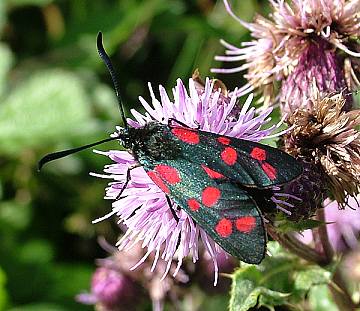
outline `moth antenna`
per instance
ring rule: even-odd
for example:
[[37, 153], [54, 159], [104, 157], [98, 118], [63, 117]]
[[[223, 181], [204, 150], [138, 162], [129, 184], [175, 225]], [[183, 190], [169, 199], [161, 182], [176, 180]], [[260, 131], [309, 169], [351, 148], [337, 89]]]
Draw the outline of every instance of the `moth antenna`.
[[103, 46], [102, 37], [102, 32], [99, 32], [97, 36], [97, 47], [98, 53], [101, 58], [105, 64], [110, 74], [113, 84], [118, 102], [118, 104], [121, 116], [125, 129], [127, 129], [128, 125], [125, 116], [123, 104], [122, 99], [120, 93], [120, 89], [119, 85], [114, 68], [110, 59]]
[[57, 152], [46, 154], [43, 158], [42, 157], [38, 163], [38, 171], [40, 171], [43, 166], [47, 163], [51, 161], [59, 159], [78, 152], [92, 147], [103, 143], [118, 139], [121, 137], [117, 136], [115, 137], [111, 137], [94, 143], [88, 144], [83, 146], [65, 150]]
[[[97, 47], [98, 53], [101, 58], [105, 64], [111, 76], [115, 91], [118, 102], [120, 112], [121, 116], [125, 129], [127, 129], [128, 125], [125, 117], [123, 105], [119, 90], [119, 85], [118, 81], [116, 77], [115, 71], [110, 59], [105, 50], [103, 46], [102, 39], [102, 34], [103, 33], [99, 32], [97, 38]], [[94, 143], [88, 144], [83, 146], [61, 151], [47, 154], [38, 162], [38, 171], [40, 171], [43, 166], [47, 163], [67, 156], [92, 147], [103, 143], [118, 139], [121, 137], [117, 136], [115, 137], [111, 137]]]

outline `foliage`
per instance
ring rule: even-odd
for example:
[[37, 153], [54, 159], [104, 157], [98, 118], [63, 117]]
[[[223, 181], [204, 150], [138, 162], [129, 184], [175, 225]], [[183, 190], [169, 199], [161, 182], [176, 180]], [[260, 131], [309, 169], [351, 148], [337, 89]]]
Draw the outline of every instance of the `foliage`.
[[[305, 296], [309, 294], [315, 293], [314, 288], [318, 289], [320, 285], [326, 285], [331, 279], [332, 272], [314, 265], [307, 264], [296, 256], [291, 255], [285, 251], [275, 242], [269, 242], [268, 246], [271, 256], [267, 257], [259, 266], [250, 265], [246, 265], [237, 270], [232, 276], [232, 287], [230, 305], [230, 311], [244, 311], [256, 306], [259, 307], [263, 306], [273, 310], [275, 306], [288, 306], [289, 309], [301, 310], [306, 306], [302, 306]], [[328, 300], [329, 307], [334, 307], [332, 302]], [[312, 299], [311, 304], [317, 304], [316, 299]]]

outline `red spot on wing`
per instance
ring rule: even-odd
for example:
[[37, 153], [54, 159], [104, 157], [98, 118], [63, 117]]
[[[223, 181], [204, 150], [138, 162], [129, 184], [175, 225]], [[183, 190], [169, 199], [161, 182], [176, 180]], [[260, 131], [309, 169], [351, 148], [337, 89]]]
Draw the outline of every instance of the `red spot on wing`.
[[177, 138], [186, 143], [193, 144], [198, 144], [200, 140], [199, 135], [197, 132], [197, 131], [191, 129], [177, 128], [173, 128], [171, 131]]
[[198, 211], [200, 207], [200, 204], [196, 199], [192, 198], [193, 199], [189, 199], [187, 202], [187, 203], [189, 207], [192, 211]]
[[262, 165], [261, 164], [262, 168], [267, 176], [268, 176], [270, 180], [272, 180], [276, 179], [277, 170], [272, 166], [269, 163], [265, 162]]
[[238, 231], [246, 233], [250, 233], [256, 226], [256, 221], [255, 217], [251, 216], [244, 216], [246, 217], [241, 217], [236, 220], [235, 224]]
[[226, 137], [218, 137], [217, 139], [219, 143], [226, 145], [229, 145], [231, 141], [230, 138]]
[[160, 164], [155, 167], [155, 171], [159, 174], [162, 179], [172, 185], [177, 183], [181, 181], [181, 179], [177, 170], [174, 168], [168, 165], [166, 165]]
[[202, 195], [202, 202], [204, 206], [210, 207], [216, 204], [218, 201], [221, 195], [221, 193], [219, 189], [214, 187], [207, 187], [203, 190]]
[[203, 164], [201, 165], [204, 170], [208, 175], [210, 178], [215, 179], [224, 178], [224, 174], [223, 176], [222, 174], [215, 171], [207, 167], [207, 166]]
[[237, 153], [235, 149], [230, 147], [226, 147], [221, 153], [221, 158], [225, 163], [229, 165], [233, 165], [236, 163], [237, 159]]
[[250, 156], [254, 159], [261, 161], [264, 161], [266, 158], [266, 151], [263, 149], [256, 147], [254, 148], [253, 148], [250, 154]]
[[171, 193], [170, 192], [169, 188], [167, 187], [161, 178], [157, 173], [153, 171], [150, 171], [146, 173], [148, 174], [148, 175], [152, 180], [161, 190], [167, 194]]
[[220, 236], [225, 238], [226, 237], [230, 236], [232, 232], [232, 222], [229, 220], [225, 218], [224, 218], [220, 220], [215, 227], [215, 230]]

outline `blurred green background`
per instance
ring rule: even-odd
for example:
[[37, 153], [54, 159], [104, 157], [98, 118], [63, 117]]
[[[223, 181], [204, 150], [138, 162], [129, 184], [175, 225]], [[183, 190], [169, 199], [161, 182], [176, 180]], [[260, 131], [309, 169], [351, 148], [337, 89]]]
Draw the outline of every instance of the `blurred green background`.
[[[0, 53], [0, 198], [0, 310], [92, 310], [93, 306], [83, 306], [74, 301], [74, 295], [89, 288], [91, 275], [95, 268], [94, 259], [108, 255], [97, 244], [97, 237], [103, 236], [111, 243], [115, 243], [119, 232], [114, 219], [94, 225], [90, 221], [110, 211], [111, 202], [102, 200], [107, 181], [89, 176], [89, 172], [101, 172], [108, 159], [94, 154], [89, 150], [55, 162], [46, 166], [40, 174], [36, 170], [37, 161], [46, 153], [77, 146], [108, 137], [120, 120], [116, 102], [108, 74], [96, 51], [96, 34], [100, 29], [104, 35], [104, 44], [116, 67], [126, 109], [139, 108], [138, 95], [148, 98], [147, 82], [151, 81], [156, 89], [161, 82], [169, 91], [178, 77], [187, 80], [195, 68], [199, 68], [203, 76], [208, 76], [210, 67], [220, 67], [212, 58], [223, 51], [218, 39], [223, 38], [235, 44], [248, 38], [245, 29], [228, 16], [221, 1], [201, 0], [149, 0], [145, 1], [127, 0], [92, 1], [88, 0], [1, 0], [0, 5], [0, 30], [1, 34]], [[259, 2], [252, 0], [234, 1], [234, 11], [244, 19], [250, 21], [255, 11], [265, 10]], [[221, 78], [231, 87], [241, 84], [240, 74]], [[97, 147], [100, 151], [118, 147], [116, 142]], [[207, 309], [217, 308], [215, 303]]]

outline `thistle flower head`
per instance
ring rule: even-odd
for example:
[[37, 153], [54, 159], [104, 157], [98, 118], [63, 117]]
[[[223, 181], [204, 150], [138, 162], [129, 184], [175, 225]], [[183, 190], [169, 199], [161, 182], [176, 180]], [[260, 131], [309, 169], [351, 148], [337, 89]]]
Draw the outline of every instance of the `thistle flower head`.
[[[308, 98], [312, 96], [312, 84], [316, 85], [321, 94], [332, 92], [345, 90], [346, 86], [343, 66], [339, 57], [334, 50], [330, 49], [329, 43], [324, 40], [319, 40], [308, 45], [301, 55], [298, 64], [285, 80], [282, 84], [281, 91], [281, 104], [282, 112], [290, 114], [294, 112], [299, 107], [310, 109], [314, 108], [309, 104]], [[342, 110], [350, 110], [352, 103], [352, 97], [350, 94], [346, 96], [346, 101]]]
[[[215, 58], [220, 61], [229, 62], [244, 60], [246, 63], [238, 67], [229, 69], [213, 69], [213, 72], [228, 73], [247, 70], [248, 84], [238, 91], [242, 94], [249, 92], [256, 88], [263, 92], [266, 106], [273, 101], [276, 81], [282, 81], [281, 98], [287, 105], [284, 109], [288, 112], [290, 106], [292, 111], [299, 107], [304, 105], [312, 82], [315, 77], [318, 90], [328, 92], [341, 90], [347, 87], [354, 87], [360, 85], [358, 78], [358, 66], [352, 64], [360, 56], [359, 47], [355, 40], [360, 38], [360, 0], [339, 0], [335, 1], [325, 0], [292, 0], [288, 2], [281, 0], [269, 0], [273, 10], [269, 17], [256, 16], [253, 23], [246, 23], [235, 16], [227, 0], [223, 0], [230, 15], [237, 19], [242, 25], [250, 30], [254, 41], [242, 43], [242, 47], [238, 48], [223, 41], [222, 42], [226, 49], [226, 56], [219, 56]], [[338, 55], [340, 51], [345, 52], [345, 58]]]
[[[160, 282], [166, 262], [160, 259], [156, 267], [151, 274], [153, 255], [149, 257], [135, 273], [128, 270], [136, 264], [140, 256], [145, 255], [140, 243], [133, 246], [129, 252], [124, 251], [120, 252], [114, 247], [107, 243], [104, 239], [99, 239], [100, 245], [111, 254], [109, 257], [97, 260], [98, 267], [92, 276], [90, 293], [82, 293], [76, 296], [77, 301], [84, 304], [96, 304], [96, 309], [110, 311], [121, 311], [136, 310], [141, 303], [143, 296], [141, 288], [145, 289], [153, 303], [153, 311], [162, 311], [165, 299], [172, 297], [168, 295], [170, 290], [174, 291], [178, 290], [179, 284], [188, 282], [188, 277], [181, 269], [175, 279], [168, 276], [161, 282]], [[177, 268], [173, 262], [169, 271], [173, 271]]]
[[[92, 276], [91, 287], [91, 293], [84, 293], [77, 296], [77, 301], [86, 304], [96, 304], [100, 309], [111, 311], [117, 311], [126, 310], [129, 305], [129, 303], [134, 294], [134, 285], [131, 279], [130, 279], [125, 275], [114, 269], [106, 267], [98, 267]], [[119, 307], [123, 305], [123, 309]]]
[[[121, 222], [127, 227], [127, 231], [118, 243], [119, 250], [129, 250], [139, 241], [147, 250], [142, 259], [130, 269], [138, 267], [152, 254], [154, 254], [154, 263], [151, 270], [154, 270], [159, 258], [163, 259], [167, 264], [163, 272], [163, 279], [169, 271], [172, 265], [172, 261], [175, 257], [178, 263], [173, 275], [177, 274], [185, 257], [192, 257], [193, 263], [199, 259], [199, 251], [202, 247], [208, 252], [214, 264], [215, 284], [217, 280], [218, 270], [216, 256], [223, 251], [206, 233], [202, 228], [198, 226], [186, 212], [172, 203], [169, 205], [165, 195], [158, 186], [154, 184], [141, 166], [131, 171], [131, 179], [121, 197], [117, 197], [125, 182], [128, 168], [135, 163], [135, 159], [127, 151], [112, 150], [107, 152], [97, 152], [109, 157], [114, 163], [105, 167], [105, 175], [95, 174], [93, 175], [114, 180], [109, 185], [106, 192], [106, 198], [113, 200], [113, 210], [101, 220], [115, 214], [119, 217]], [[269, 115], [272, 109], [268, 108], [257, 115], [254, 107], [250, 108], [252, 97], [250, 95], [241, 109], [235, 108], [236, 114], [233, 113], [237, 100], [236, 91], [229, 96], [220, 89], [214, 89], [215, 82], [208, 79], [202, 84], [189, 79], [189, 92], [179, 78], [173, 92], [174, 100], [170, 99], [163, 86], [159, 87], [160, 100], [156, 97], [151, 85], [149, 84], [152, 106], [143, 97], [139, 98], [145, 110], [145, 114], [141, 114], [135, 110], [131, 110], [135, 120], [128, 119], [129, 125], [137, 128], [154, 121], [167, 124], [170, 117], [191, 127], [198, 127], [203, 130], [243, 139], [258, 141], [269, 136], [279, 125], [263, 128], [270, 120]]]
[[342, 93], [337, 93], [322, 97], [314, 85], [313, 98], [307, 103], [312, 109], [299, 108], [294, 114], [289, 117], [288, 122], [291, 126], [292, 130], [285, 134], [284, 141], [286, 151], [294, 156], [308, 161], [320, 166], [328, 188], [335, 199], [341, 205], [346, 204], [346, 199], [347, 195], [353, 196], [360, 192], [360, 135], [356, 128], [360, 123], [360, 112], [357, 110], [347, 112], [342, 110], [346, 101]]
[[290, 203], [297, 207], [291, 210], [291, 214], [287, 216], [290, 220], [297, 221], [303, 219], [307, 219], [313, 216], [318, 208], [322, 208], [322, 204], [326, 194], [326, 184], [323, 177], [323, 173], [318, 166], [310, 162], [303, 161], [303, 172], [301, 176], [285, 185], [284, 184], [283, 192], [291, 195], [288, 199], [289, 204]]

